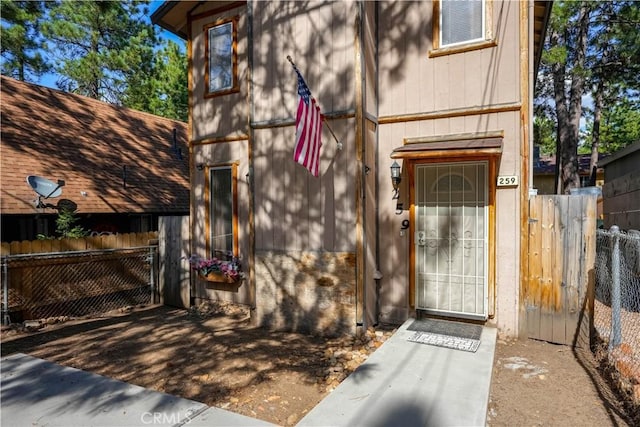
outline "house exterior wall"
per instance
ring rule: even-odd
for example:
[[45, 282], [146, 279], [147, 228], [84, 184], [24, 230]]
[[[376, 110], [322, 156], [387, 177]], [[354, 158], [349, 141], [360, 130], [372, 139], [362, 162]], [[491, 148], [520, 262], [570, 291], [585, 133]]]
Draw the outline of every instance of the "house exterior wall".
[[[192, 141], [199, 141], [217, 137], [246, 136], [248, 125], [248, 87], [246, 83], [248, 70], [247, 9], [245, 5], [216, 13], [216, 2], [209, 2], [205, 4], [209, 12], [205, 11], [198, 13], [191, 23], [191, 52], [190, 56], [191, 90], [191, 109]], [[239, 86], [239, 92], [205, 98], [206, 40], [205, 27], [217, 21], [232, 18], [238, 16], [237, 41], [237, 75]]]
[[[249, 11], [245, 5], [221, 11], [210, 4], [204, 5], [213, 12], [207, 13], [200, 9], [191, 23], [192, 135], [193, 165], [238, 162], [238, 215], [240, 256], [247, 261], [251, 247], [250, 215], [255, 223], [253, 231], [255, 290], [248, 277], [238, 290], [208, 289], [197, 278], [193, 288], [198, 299], [224, 299], [251, 305], [255, 310], [252, 314], [256, 323], [270, 327], [330, 334], [355, 330], [356, 285], [356, 252], [355, 171], [351, 166], [355, 149], [354, 116], [354, 27], [355, 3], [349, 2], [252, 2], [253, 41], [248, 38]], [[294, 119], [298, 103], [296, 75], [286, 58], [289, 54], [296, 63], [342, 145], [340, 151], [329, 132], [323, 128], [320, 175], [317, 179], [292, 160], [295, 137]], [[237, 68], [239, 92], [208, 98], [204, 97], [205, 41], [204, 28], [214, 22], [238, 16]], [[194, 251], [205, 251], [206, 224], [204, 198], [206, 176], [195, 169], [192, 198], [192, 229]], [[248, 65], [251, 54], [253, 67], [250, 75]], [[254, 188], [251, 195], [249, 181]]]
[[[206, 237], [209, 232], [207, 225], [207, 200], [209, 167], [213, 167], [233, 164], [237, 164], [237, 192], [238, 242], [242, 242], [238, 248], [238, 255], [245, 265], [249, 257], [249, 247], [246, 243], [249, 239], [249, 208], [250, 192], [246, 176], [249, 170], [247, 158], [248, 154], [248, 141], [238, 141], [196, 145], [192, 146], [193, 156], [193, 164], [191, 180], [192, 200], [191, 220], [192, 238], [191, 250], [193, 254], [197, 254], [203, 257], [208, 257]], [[250, 305], [252, 301], [248, 278], [245, 278], [241, 286], [237, 289], [224, 285], [205, 281], [194, 275], [194, 282], [192, 286], [192, 295], [197, 301], [208, 300], [220, 300]]]
[[[493, 32], [498, 46], [434, 57], [430, 55], [432, 36], [433, 6], [432, 2], [381, 2], [379, 26], [379, 121], [379, 150], [380, 180], [379, 229], [380, 247], [385, 249], [385, 255], [380, 257], [380, 320], [396, 323], [414, 314], [409, 304], [411, 242], [410, 229], [401, 234], [402, 221], [411, 219], [409, 208], [409, 174], [403, 164], [400, 200], [392, 200], [392, 189], [387, 168], [391, 163], [390, 156], [393, 149], [402, 145], [405, 138], [438, 136], [497, 131], [503, 132], [503, 152], [498, 165], [498, 175], [520, 175], [521, 123], [520, 114], [521, 92], [520, 83], [519, 2], [497, 1], [493, 3]], [[490, 284], [489, 316], [508, 335], [517, 335], [517, 312], [519, 287], [520, 219], [520, 187], [496, 190], [496, 224], [494, 264], [495, 282]], [[500, 112], [483, 114], [463, 111], [475, 107], [496, 107]], [[424, 115], [425, 119], [403, 119], [407, 114]], [[396, 211], [396, 202], [402, 203], [404, 210]]]
[[[504, 142], [495, 175], [521, 175], [523, 109], [519, 2], [503, 1], [492, 2], [492, 30], [497, 46], [443, 55], [432, 55], [433, 2], [252, 2], [248, 10], [246, 5], [208, 15], [199, 12], [191, 21], [192, 183], [192, 232], [194, 250], [204, 250], [204, 177], [193, 165], [238, 162], [239, 242], [241, 257], [254, 256], [255, 290], [249, 285], [235, 294], [199, 289], [204, 298], [220, 298], [251, 304], [257, 322], [271, 327], [333, 333], [380, 321], [398, 323], [415, 314], [410, 304], [410, 228], [401, 233], [402, 220], [410, 220], [409, 173], [404, 166], [399, 200], [393, 200], [389, 172], [392, 151], [407, 138], [500, 132]], [[492, 197], [495, 211], [489, 309], [491, 320], [509, 336], [517, 333], [520, 270], [521, 187], [497, 189]], [[204, 26], [218, 19], [239, 16], [238, 59], [239, 93], [204, 99]], [[320, 178], [314, 178], [291, 158], [295, 139], [294, 118], [297, 105], [296, 76], [286, 58], [289, 54], [298, 65], [342, 147], [341, 151], [324, 126]], [[253, 40], [248, 39], [249, 22], [253, 22]], [[404, 203], [398, 212], [396, 202]]]

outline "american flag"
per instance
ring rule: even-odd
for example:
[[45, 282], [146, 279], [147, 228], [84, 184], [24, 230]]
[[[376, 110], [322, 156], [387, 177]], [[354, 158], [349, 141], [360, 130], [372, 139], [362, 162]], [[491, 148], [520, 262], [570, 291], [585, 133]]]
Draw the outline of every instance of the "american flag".
[[298, 88], [299, 100], [296, 118], [296, 139], [294, 155], [294, 160], [308, 169], [311, 174], [316, 177], [319, 176], [319, 167], [321, 139], [322, 115], [318, 106], [303, 78], [299, 71], [295, 69], [298, 76]]

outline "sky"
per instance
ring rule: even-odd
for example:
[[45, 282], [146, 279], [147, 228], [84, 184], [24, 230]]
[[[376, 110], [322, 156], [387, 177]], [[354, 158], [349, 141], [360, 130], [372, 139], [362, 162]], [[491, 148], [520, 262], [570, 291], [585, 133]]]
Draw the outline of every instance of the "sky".
[[[40, 77], [36, 83], [42, 86], [51, 87], [49, 88], [57, 89], [56, 82], [58, 78], [58, 75], [54, 73], [47, 73]], [[180, 45], [184, 45], [184, 40], [173, 34], [156, 25], [155, 28], [159, 35], [163, 39], [168, 39], [174, 41]], [[146, 18], [150, 23], [150, 17], [154, 11], [164, 3], [164, 0], [151, 0], [149, 4], [149, 12]]]

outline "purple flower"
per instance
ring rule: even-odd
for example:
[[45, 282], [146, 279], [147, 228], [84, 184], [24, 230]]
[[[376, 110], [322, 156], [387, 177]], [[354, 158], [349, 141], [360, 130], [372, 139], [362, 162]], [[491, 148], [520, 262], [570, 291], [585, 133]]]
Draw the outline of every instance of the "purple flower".
[[188, 260], [192, 269], [205, 276], [215, 272], [221, 273], [234, 280], [242, 279], [243, 275], [239, 258], [233, 256], [230, 252], [226, 254], [227, 260], [222, 260], [217, 257], [207, 258], [202, 258], [197, 255], [191, 255]]

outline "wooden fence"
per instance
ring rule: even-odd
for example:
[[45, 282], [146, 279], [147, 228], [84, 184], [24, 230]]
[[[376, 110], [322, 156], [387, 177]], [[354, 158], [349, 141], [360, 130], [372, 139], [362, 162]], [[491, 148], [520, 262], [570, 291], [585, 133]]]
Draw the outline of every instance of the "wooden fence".
[[2, 243], [0, 249], [0, 256], [23, 254], [43, 253], [77, 251], [81, 251], [97, 249], [116, 249], [147, 246], [158, 240], [158, 232], [146, 232], [144, 233], [129, 233], [69, 239], [56, 239], [25, 241], [16, 241], [9, 243]]
[[596, 219], [597, 200], [595, 195], [542, 195], [532, 197], [529, 204], [529, 244], [528, 277], [522, 283], [521, 302], [525, 315], [525, 325], [528, 337], [556, 343], [588, 347], [593, 317], [593, 292], [595, 281]]
[[187, 308], [190, 304], [190, 268], [187, 260], [190, 248], [189, 227], [189, 216], [166, 216], [159, 219], [159, 293], [164, 304], [179, 307]]

